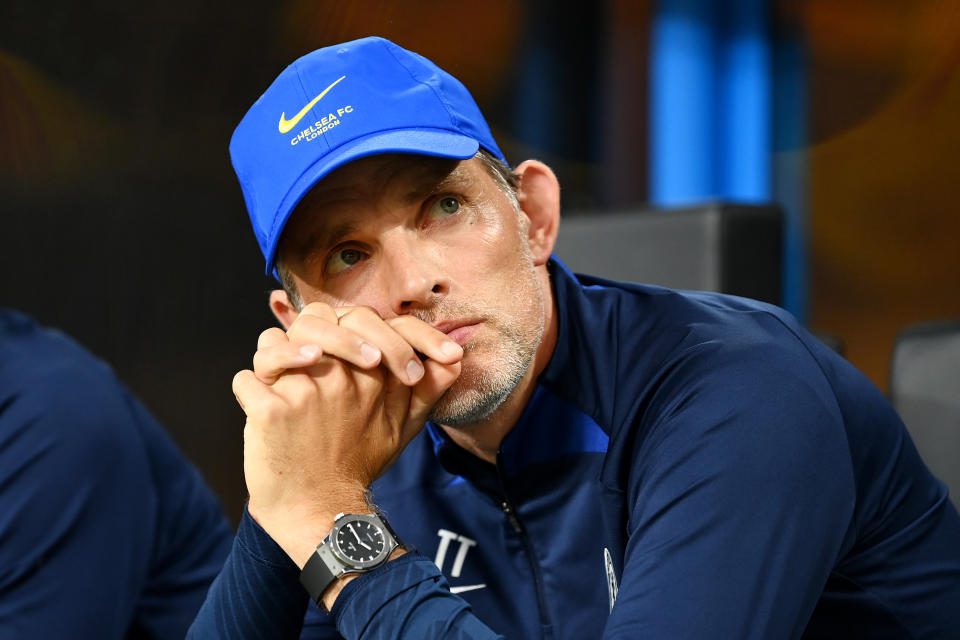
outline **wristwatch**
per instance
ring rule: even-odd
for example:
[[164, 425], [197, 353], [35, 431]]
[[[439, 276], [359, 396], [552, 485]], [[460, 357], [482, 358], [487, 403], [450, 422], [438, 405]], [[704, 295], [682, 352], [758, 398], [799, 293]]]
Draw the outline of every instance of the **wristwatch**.
[[399, 544], [389, 525], [379, 514], [341, 514], [336, 516], [333, 528], [307, 561], [300, 575], [300, 581], [312, 599], [323, 608], [322, 596], [329, 585], [343, 575], [367, 572], [385, 563], [392, 552]]

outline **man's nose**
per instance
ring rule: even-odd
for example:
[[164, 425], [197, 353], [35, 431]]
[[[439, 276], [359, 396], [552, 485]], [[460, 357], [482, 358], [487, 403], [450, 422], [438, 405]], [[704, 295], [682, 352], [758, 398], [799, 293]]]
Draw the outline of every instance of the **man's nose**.
[[430, 307], [449, 292], [450, 283], [440, 256], [435, 248], [415, 234], [402, 234], [383, 247], [385, 260], [383, 262], [384, 273], [380, 275], [386, 280], [391, 310], [394, 314], [403, 315], [413, 310]]

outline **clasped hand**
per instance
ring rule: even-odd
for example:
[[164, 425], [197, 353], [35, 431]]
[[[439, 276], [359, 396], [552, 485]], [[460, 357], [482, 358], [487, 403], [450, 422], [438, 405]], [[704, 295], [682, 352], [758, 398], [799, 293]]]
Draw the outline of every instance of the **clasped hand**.
[[307, 305], [286, 332], [274, 327], [261, 333], [251, 370], [240, 371], [233, 379], [233, 390], [247, 417], [244, 433], [244, 471], [250, 498], [247, 510], [300, 566], [331, 527], [336, 512], [369, 512], [365, 489], [386, 470], [424, 425], [430, 410], [459, 375], [463, 349], [434, 327], [410, 315], [383, 320], [374, 310], [364, 307], [334, 308], [321, 302]]

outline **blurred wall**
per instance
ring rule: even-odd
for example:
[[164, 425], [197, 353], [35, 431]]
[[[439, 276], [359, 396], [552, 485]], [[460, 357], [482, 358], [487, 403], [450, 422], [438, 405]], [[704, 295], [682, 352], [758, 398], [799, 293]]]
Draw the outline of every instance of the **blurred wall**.
[[881, 386], [887, 388], [890, 356], [896, 332], [912, 322], [960, 315], [960, 77], [960, 1], [854, 0], [839, 3], [823, 0], [798, 3], [808, 40], [811, 138], [809, 145], [811, 238], [811, 325], [844, 339], [849, 359]]

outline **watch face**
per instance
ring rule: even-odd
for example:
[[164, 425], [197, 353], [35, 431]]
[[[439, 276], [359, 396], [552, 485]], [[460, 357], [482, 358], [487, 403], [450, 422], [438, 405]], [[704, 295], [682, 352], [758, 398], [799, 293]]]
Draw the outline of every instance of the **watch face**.
[[333, 537], [334, 541], [333, 549], [347, 562], [359, 568], [373, 566], [385, 557], [387, 550], [387, 542], [383, 530], [379, 524], [361, 516], [353, 516], [338, 523]]

